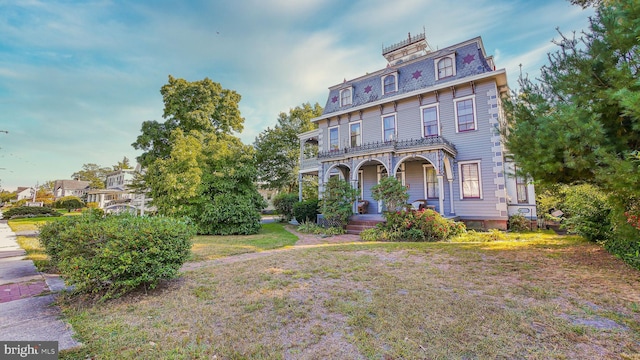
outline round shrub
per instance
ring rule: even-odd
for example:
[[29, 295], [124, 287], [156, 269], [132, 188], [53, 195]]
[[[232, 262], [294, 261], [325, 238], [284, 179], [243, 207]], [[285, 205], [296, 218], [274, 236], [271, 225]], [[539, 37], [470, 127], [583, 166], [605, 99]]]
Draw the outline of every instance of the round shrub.
[[293, 206], [293, 215], [299, 223], [308, 222], [316, 222], [317, 216], [319, 213], [319, 200], [315, 199], [295, 203]]
[[100, 293], [103, 299], [120, 296], [141, 286], [153, 288], [162, 280], [174, 278], [182, 265], [190, 255], [191, 239], [194, 234], [192, 226], [184, 221], [166, 217], [137, 217], [125, 214], [103, 217], [87, 214], [80, 216], [63, 218], [59, 221], [48, 223], [41, 228], [40, 240], [51, 260], [51, 264], [57, 268], [69, 285], [74, 285], [76, 293]]
[[62, 215], [60, 213], [50, 208], [44, 207], [35, 207], [21, 206], [19, 207], [14, 207], [10, 209], [3, 212], [3, 219], [10, 219], [24, 217], [31, 217], [50, 216], [57, 217]]
[[273, 204], [275, 208], [283, 217], [286, 221], [290, 221], [293, 217], [293, 210], [294, 204], [298, 203], [298, 195], [294, 193], [280, 193], [273, 198]]
[[510, 217], [509, 216], [508, 225], [508, 229], [513, 232], [522, 232], [529, 231], [530, 229], [530, 222], [526, 217], [521, 214], [515, 214]]

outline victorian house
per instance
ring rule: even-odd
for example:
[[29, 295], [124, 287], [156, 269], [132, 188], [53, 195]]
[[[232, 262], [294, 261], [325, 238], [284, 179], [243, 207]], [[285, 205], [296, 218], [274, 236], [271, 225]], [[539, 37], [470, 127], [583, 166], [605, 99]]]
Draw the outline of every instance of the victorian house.
[[436, 51], [430, 48], [423, 33], [383, 49], [382, 53], [388, 64], [385, 68], [330, 87], [323, 115], [312, 120], [318, 124], [318, 129], [299, 135], [301, 147], [300, 176], [318, 176], [320, 194], [330, 177], [337, 176], [346, 180], [359, 190], [359, 202], [354, 204], [354, 213], [379, 214], [384, 210], [384, 204], [374, 201], [370, 189], [386, 176], [395, 176], [408, 188], [409, 202], [432, 208], [444, 216], [462, 220], [472, 227], [491, 228], [505, 228], [509, 216], [518, 213], [536, 219], [534, 187], [525, 179], [515, 176], [515, 166], [510, 160], [501, 135], [501, 99], [508, 92], [506, 71], [495, 67], [493, 57], [487, 56], [480, 36]]

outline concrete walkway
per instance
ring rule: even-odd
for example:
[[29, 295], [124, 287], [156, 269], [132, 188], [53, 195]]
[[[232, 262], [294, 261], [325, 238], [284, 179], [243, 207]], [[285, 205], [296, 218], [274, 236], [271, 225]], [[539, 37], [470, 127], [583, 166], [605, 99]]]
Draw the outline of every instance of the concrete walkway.
[[25, 251], [18, 246], [16, 234], [11, 231], [6, 221], [0, 219], [0, 341], [58, 341], [59, 351], [80, 346], [81, 344], [73, 339], [73, 331], [70, 325], [60, 319], [61, 315], [60, 310], [53, 305], [57, 292], [65, 289], [64, 283], [58, 276], [39, 273], [31, 260], [24, 259]]

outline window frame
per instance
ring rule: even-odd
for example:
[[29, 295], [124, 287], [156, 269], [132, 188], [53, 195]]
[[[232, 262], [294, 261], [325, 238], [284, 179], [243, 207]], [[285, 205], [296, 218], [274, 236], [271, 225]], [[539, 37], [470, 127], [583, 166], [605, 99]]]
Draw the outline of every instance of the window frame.
[[[428, 164], [423, 164], [423, 168], [424, 190], [424, 199], [439, 199], [439, 181], [435, 167], [430, 163]], [[433, 170], [434, 175], [435, 179], [435, 182], [428, 181], [428, 176], [427, 174], [428, 170]], [[429, 184], [435, 184], [433, 196], [430, 196], [429, 189]]]
[[[458, 162], [459, 185], [460, 195], [460, 200], [482, 200], [483, 198], [482, 176], [481, 161], [479, 160], [471, 160], [469, 161], [462, 161]], [[464, 189], [464, 185], [465, 181], [464, 177], [463, 168], [466, 165], [476, 165], [477, 169], [478, 179], [477, 178], [478, 186], [478, 196], [465, 196]]]
[[[398, 76], [397, 71], [393, 73], [387, 74], [381, 77], [382, 94], [384, 95], [392, 93], [398, 92]], [[394, 89], [391, 91], [386, 91], [385, 80], [392, 76], [394, 79]]]
[[[352, 105], [353, 96], [353, 92], [351, 87], [346, 88], [342, 89], [341, 89], [339, 93], [340, 99], [340, 107], [342, 107]], [[347, 92], [348, 91], [349, 92], [348, 101], [348, 103], [343, 100], [345, 100], [343, 96], [343, 94]]]
[[[439, 103], [434, 103], [436, 104], [431, 104], [423, 106], [420, 107], [421, 124], [422, 132], [422, 136], [423, 138], [440, 136], [440, 130], [439, 107]], [[436, 116], [436, 127], [437, 133], [434, 135], [429, 135], [425, 134], [425, 128], [424, 111], [431, 108], [435, 108]]]
[[[362, 137], [363, 139], [362, 132], [362, 121], [360, 120], [361, 121], [357, 121], [349, 123], [349, 141], [350, 147], [357, 147], [362, 145]], [[355, 126], [353, 125], [358, 125], [359, 131], [357, 140], [358, 139], [359, 140], [357, 145], [353, 146], [353, 131], [352, 126]]]
[[[337, 125], [328, 128], [329, 147], [328, 148], [329, 151], [336, 151], [340, 149], [340, 130], [339, 125]], [[333, 147], [331, 134], [334, 129], [336, 130], [336, 135], [337, 133], [336, 139], [337, 143], [335, 148]]]
[[[382, 141], [386, 143], [395, 140], [397, 140], [397, 113], [391, 113], [389, 114], [381, 115], [382, 127]], [[393, 131], [394, 129], [393, 137], [387, 141], [386, 138], [385, 119], [390, 117], [393, 117], [394, 121], [393, 122], [394, 126]]]
[[[478, 131], [477, 120], [477, 115], [476, 110], [477, 110], [475, 98], [475, 95], [476, 94], [462, 97], [454, 99], [454, 115], [456, 126], [456, 133], [461, 133], [474, 131]], [[469, 101], [467, 100], [471, 100], [472, 108], [471, 114], [473, 118], [473, 128], [471, 129], [460, 130], [460, 120], [458, 112], [458, 104], [464, 101]], [[463, 124], [470, 124], [467, 122]]]
[[[456, 70], [456, 64], [455, 53], [454, 53], [435, 59], [434, 60], [434, 65], [435, 79], [437, 80], [449, 78], [456, 76], [457, 71]], [[442, 61], [444, 61], [445, 60], [450, 60], [451, 62], [451, 75], [440, 76], [440, 70], [439, 66]]]
[[[519, 176], [517, 170], [517, 166], [514, 166], [515, 187], [516, 191], [516, 203], [521, 204], [528, 204], [529, 202], [528, 185], [528, 181], [526, 176], [523, 177]], [[520, 195], [519, 188], [522, 187], [523, 189], [524, 198], [522, 201], [519, 195]]]

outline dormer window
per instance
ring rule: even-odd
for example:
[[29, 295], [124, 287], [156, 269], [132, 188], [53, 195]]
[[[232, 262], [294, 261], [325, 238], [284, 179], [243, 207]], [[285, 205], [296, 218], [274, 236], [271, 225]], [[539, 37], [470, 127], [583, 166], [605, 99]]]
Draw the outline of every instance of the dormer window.
[[386, 94], [399, 91], [398, 90], [397, 83], [397, 73], [393, 73], [385, 76], [382, 79], [383, 90], [383, 94]]
[[435, 60], [436, 68], [435, 66], [436, 74], [436, 79], [442, 79], [447, 77], [456, 76], [455, 59], [455, 54], [452, 54]]
[[353, 104], [352, 103], [352, 92], [351, 88], [347, 88], [340, 91], [340, 101], [341, 106], [345, 106]]

